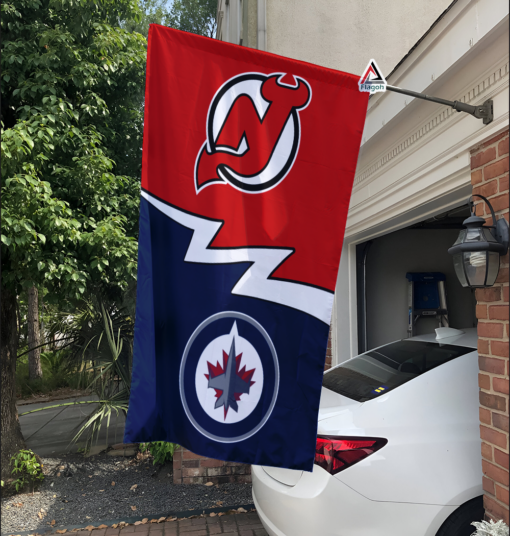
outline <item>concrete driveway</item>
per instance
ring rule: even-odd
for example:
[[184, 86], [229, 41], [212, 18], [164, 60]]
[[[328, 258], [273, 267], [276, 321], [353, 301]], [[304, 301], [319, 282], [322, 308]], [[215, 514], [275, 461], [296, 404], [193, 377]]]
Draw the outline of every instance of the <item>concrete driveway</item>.
[[[70, 452], [75, 452], [84, 445], [83, 439], [76, 443], [71, 443], [73, 438], [88, 416], [97, 408], [97, 404], [82, 404], [78, 405], [58, 407], [25, 415], [19, 417], [21, 427], [27, 446], [39, 455], [45, 457], [56, 456]], [[125, 416], [119, 412], [118, 416], [113, 415], [111, 419], [109, 429], [106, 429], [106, 420], [103, 421], [98, 442], [94, 441], [93, 445], [103, 445], [121, 443], [123, 439]], [[44, 407], [78, 401], [91, 401], [98, 398], [94, 396], [88, 396], [55, 401], [21, 405], [17, 408], [19, 415], [23, 413]]]

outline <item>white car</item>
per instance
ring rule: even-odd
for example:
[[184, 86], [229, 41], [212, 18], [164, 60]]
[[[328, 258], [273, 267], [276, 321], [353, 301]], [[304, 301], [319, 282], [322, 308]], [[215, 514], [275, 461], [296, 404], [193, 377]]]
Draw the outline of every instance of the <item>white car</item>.
[[467, 536], [476, 531], [470, 522], [483, 520], [481, 448], [479, 433], [478, 363], [476, 329], [460, 331], [449, 328], [439, 328], [436, 335], [427, 335], [395, 342], [367, 352], [343, 363], [324, 374], [319, 415], [317, 445], [313, 472], [256, 466], [252, 466], [253, 498], [259, 517], [270, 536]]

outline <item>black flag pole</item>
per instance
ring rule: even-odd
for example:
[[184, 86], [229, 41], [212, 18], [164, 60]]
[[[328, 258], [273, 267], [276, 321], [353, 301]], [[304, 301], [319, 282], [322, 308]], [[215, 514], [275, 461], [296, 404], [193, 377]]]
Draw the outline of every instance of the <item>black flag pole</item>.
[[465, 112], [477, 118], [482, 119], [484, 124], [490, 124], [493, 120], [494, 117], [493, 112], [493, 103], [492, 99], [487, 100], [481, 105], [475, 106], [464, 103], [460, 101], [451, 101], [404, 89], [388, 85], [386, 85], [386, 90], [433, 102], [452, 107], [454, 109], [459, 112]]

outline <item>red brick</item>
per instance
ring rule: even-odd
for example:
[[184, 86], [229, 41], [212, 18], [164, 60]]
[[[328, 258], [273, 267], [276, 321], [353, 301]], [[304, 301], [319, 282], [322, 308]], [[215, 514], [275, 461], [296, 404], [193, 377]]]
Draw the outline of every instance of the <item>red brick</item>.
[[472, 185], [475, 185], [481, 183], [483, 179], [483, 174], [481, 169], [479, 169], [475, 171], [472, 171], [471, 176], [471, 181]]
[[224, 462], [220, 460], [210, 459], [206, 459], [202, 461], [201, 462], [201, 467], [211, 468], [218, 467], [222, 467], [224, 464]]
[[509, 380], [507, 377], [506, 379], [500, 378], [493, 378], [493, 385], [494, 391], [498, 392], [509, 395]]
[[502, 502], [507, 505], [509, 504], [509, 490], [497, 484], [496, 485], [496, 497]]
[[185, 468], [196, 468], [200, 467], [200, 460], [184, 460], [182, 463], [182, 467]]
[[499, 271], [496, 281], [496, 283], [504, 283], [509, 282], [509, 268], [507, 267], [501, 267]]
[[501, 504], [485, 494], [484, 499], [484, 507], [487, 515], [488, 514], [496, 521], [500, 519], [504, 520], [506, 524], [509, 524], [509, 512], [508, 507]]
[[479, 394], [480, 404], [483, 406], [500, 411], [506, 411], [506, 399], [502, 396], [491, 394], [481, 391]]
[[482, 457], [487, 459], [487, 460], [491, 461], [493, 460], [492, 451], [493, 447], [487, 443], [483, 442], [482, 441], [481, 449]]
[[507, 303], [509, 302], [510, 294], [510, 287], [508, 286], [504, 286], [506, 287], [502, 287], [503, 295], [503, 301], [507, 302]]
[[482, 182], [483, 178], [483, 173], [481, 169], [477, 169], [476, 171], [472, 171], [471, 174], [471, 183], [474, 187], [475, 184], [479, 184]]
[[509, 138], [507, 138], [503, 140], [498, 144], [498, 156], [501, 156], [509, 153]]
[[207, 536], [208, 533], [206, 528], [193, 526], [189, 526], [185, 527], [179, 527], [179, 535], [200, 536]]
[[[483, 371], [501, 375], [505, 374], [505, 361], [502, 359], [493, 358], [481, 356], [479, 358], [479, 369]], [[491, 347], [493, 345], [495, 341], [492, 341]]]
[[494, 195], [498, 193], [498, 180], [492, 180], [481, 184], [473, 188], [473, 195], [481, 195], [485, 197], [489, 197]]
[[[491, 341], [491, 354], [495, 356], [505, 357], [509, 357], [509, 341]], [[504, 372], [493, 372], [500, 374], [504, 374]], [[488, 371], [491, 372], [493, 371]]]
[[482, 469], [484, 474], [489, 478], [495, 481], [506, 485], [509, 480], [509, 475], [508, 471], [497, 466], [485, 460], [482, 460]]
[[485, 339], [478, 339], [478, 353], [481, 354], [488, 354], [490, 353], [489, 348], [489, 341]]
[[484, 423], [485, 424], [491, 425], [492, 423], [490, 410], [489, 410], [485, 408], [479, 408], [479, 414], [480, 422]]
[[504, 330], [503, 329], [503, 324], [499, 323], [484, 322], [480, 322], [478, 325], [478, 336], [488, 338], [502, 338]]
[[475, 289], [475, 294], [477, 302], [493, 302], [501, 300], [501, 287], [494, 287], [479, 289]]
[[496, 147], [491, 147], [483, 151], [479, 152], [471, 157], [471, 170], [479, 167], [490, 162], [496, 158]]
[[[506, 304], [504, 305], [491, 305], [489, 308], [489, 318], [493, 320], [509, 320], [509, 308]], [[481, 317], [476, 317], [479, 318]]]
[[488, 442], [505, 449], [507, 448], [507, 437], [505, 434], [488, 427], [480, 425], [480, 433], [481, 439]]
[[494, 448], [494, 461], [498, 464], [502, 466], [507, 469], [509, 469], [509, 454], [500, 450], [496, 448]]
[[499, 192], [502, 193], [509, 190], [509, 175], [507, 174], [499, 179]]
[[496, 213], [508, 210], [509, 206], [509, 204], [508, 193], [504, 193], [494, 197], [490, 198], [490, 201], [494, 210]]
[[479, 305], [476, 305], [476, 318], [481, 319], [486, 319], [488, 318], [487, 313], [487, 305], [483, 304]]
[[480, 201], [475, 201], [475, 214], [480, 217], [484, 217], [485, 211], [485, 205], [483, 201], [479, 200]]
[[508, 433], [509, 431], [509, 417], [510, 416], [492, 412], [492, 420], [493, 426]]
[[483, 490], [493, 495], [495, 495], [495, 486], [494, 482], [490, 479], [484, 476], [482, 477], [483, 489]]
[[182, 458], [185, 459], [206, 459], [206, 457], [195, 454], [190, 451], [186, 450], [182, 452]]
[[[509, 170], [509, 157], [504, 157], [506, 158], [501, 159], [484, 167], [484, 180], [487, 181], [491, 179], [499, 176], [505, 173]], [[473, 158], [472, 161], [473, 164]], [[508, 207], [508, 201], [507, 204]]]
[[478, 384], [481, 389], [490, 390], [490, 386], [491, 384], [490, 380], [490, 376], [485, 374], [479, 373], [478, 376]]
[[197, 477], [202, 476], [206, 473], [204, 468], [196, 467], [198, 468], [186, 468], [182, 469], [182, 476], [185, 477]]
[[483, 143], [475, 150], [472, 152], [475, 153], [484, 148], [494, 144], [498, 141], [506, 137], [508, 137], [508, 131], [505, 131], [495, 136]]

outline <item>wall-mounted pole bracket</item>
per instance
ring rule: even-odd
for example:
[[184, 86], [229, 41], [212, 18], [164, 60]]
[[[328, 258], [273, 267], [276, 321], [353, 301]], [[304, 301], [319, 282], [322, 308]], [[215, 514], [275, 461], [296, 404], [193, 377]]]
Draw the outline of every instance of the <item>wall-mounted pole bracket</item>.
[[494, 116], [493, 111], [493, 103], [492, 99], [487, 100], [481, 105], [475, 106], [464, 103], [460, 101], [451, 101], [408, 90], [403, 89], [393, 86], [387, 85], [386, 90], [395, 92], [421, 99], [449, 106], [459, 112], [464, 112], [482, 120], [485, 125], [490, 124], [493, 120]]

